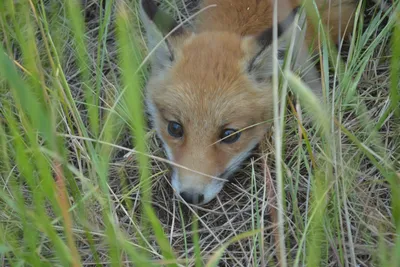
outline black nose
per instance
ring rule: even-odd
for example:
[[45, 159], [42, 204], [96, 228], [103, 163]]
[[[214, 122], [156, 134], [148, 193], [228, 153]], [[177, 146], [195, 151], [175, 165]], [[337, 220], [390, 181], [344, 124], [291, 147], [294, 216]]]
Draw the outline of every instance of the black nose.
[[202, 194], [191, 193], [185, 192], [181, 192], [180, 194], [183, 199], [188, 203], [193, 204], [197, 204], [203, 202], [204, 198], [204, 195]]

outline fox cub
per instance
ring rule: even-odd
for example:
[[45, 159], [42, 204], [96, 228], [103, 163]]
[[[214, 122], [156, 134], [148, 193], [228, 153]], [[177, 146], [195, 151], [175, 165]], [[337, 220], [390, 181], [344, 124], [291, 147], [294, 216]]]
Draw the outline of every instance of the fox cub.
[[[274, 56], [281, 62], [290, 43], [291, 38], [295, 35], [296, 59], [293, 65], [294, 70], [303, 66], [309, 60], [313, 50], [309, 49], [316, 34], [302, 11], [297, 20], [301, 0], [280, 0], [277, 8], [278, 20], [277, 30], [278, 40], [278, 56], [272, 53], [274, 0], [203, 0], [200, 4], [201, 11], [194, 19], [194, 30], [186, 28], [162, 11], [153, 0], [141, 0], [141, 16], [147, 34], [148, 48], [151, 53], [151, 61], [152, 73], [146, 88], [146, 103], [155, 128], [164, 145], [168, 158], [175, 163], [184, 167], [173, 167], [172, 186], [176, 194], [181, 196], [187, 203], [204, 204], [216, 197], [229, 177], [248, 156], [251, 150], [262, 140], [269, 128], [273, 110], [272, 95], [272, 60]], [[332, 40], [337, 41], [340, 37], [352, 32], [354, 16], [358, 1], [354, 0], [314, 0], [323, 22], [328, 28]], [[302, 78], [317, 95], [321, 93], [320, 77], [314, 67], [301, 74]]]

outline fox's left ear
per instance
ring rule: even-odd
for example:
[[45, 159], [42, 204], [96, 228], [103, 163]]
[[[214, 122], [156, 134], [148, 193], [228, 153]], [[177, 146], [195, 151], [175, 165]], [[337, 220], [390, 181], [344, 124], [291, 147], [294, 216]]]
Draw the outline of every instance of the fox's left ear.
[[263, 82], [268, 81], [271, 79], [273, 72], [273, 57], [276, 56], [278, 59], [278, 63], [281, 67], [283, 65], [286, 49], [290, 42], [290, 37], [294, 37], [295, 44], [293, 53], [292, 70], [296, 71], [300, 70], [303, 80], [318, 97], [322, 97], [322, 90], [320, 77], [313, 63], [312, 57], [309, 53], [307, 44], [304, 38], [304, 33], [301, 29], [295, 22], [295, 17], [299, 11], [299, 7], [297, 7], [282, 21], [278, 23], [277, 27], [278, 45], [278, 55], [274, 55], [274, 52], [272, 47], [273, 39], [273, 28], [267, 29], [258, 36], [245, 37], [242, 43], [246, 56], [246, 66], [248, 74], [257, 82]]
[[181, 43], [189, 36], [189, 32], [177, 23], [173, 18], [163, 11], [159, 9], [155, 1], [153, 0], [141, 0], [140, 13], [144, 28], [145, 28], [147, 37], [147, 45], [149, 53], [153, 53], [151, 62], [153, 70], [161, 70], [171, 65], [175, 58]]

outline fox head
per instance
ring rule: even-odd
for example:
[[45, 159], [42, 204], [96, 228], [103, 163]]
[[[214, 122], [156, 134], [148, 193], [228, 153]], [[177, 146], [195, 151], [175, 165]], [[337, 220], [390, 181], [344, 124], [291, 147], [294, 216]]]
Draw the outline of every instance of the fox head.
[[[228, 32], [207, 32], [195, 33], [184, 28], [160, 10], [153, 1], [143, 0], [141, 9], [143, 22], [147, 33], [148, 47], [151, 54], [152, 73], [146, 88], [146, 103], [157, 133], [164, 145], [168, 158], [181, 167], [173, 166], [172, 185], [175, 193], [189, 203], [204, 204], [213, 199], [222, 188], [225, 181], [238, 167], [242, 161], [248, 157], [250, 152], [265, 136], [272, 118], [272, 50], [270, 46], [272, 39], [272, 29], [267, 29], [258, 36], [243, 36]], [[283, 27], [278, 27], [278, 35]]]

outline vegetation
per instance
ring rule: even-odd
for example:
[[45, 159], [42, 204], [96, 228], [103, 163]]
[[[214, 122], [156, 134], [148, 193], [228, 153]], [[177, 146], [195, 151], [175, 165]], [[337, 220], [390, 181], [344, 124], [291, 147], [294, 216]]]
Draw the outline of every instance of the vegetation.
[[[337, 50], [321, 35], [322, 44], [320, 62], [324, 88], [324, 104], [319, 103], [296, 75], [285, 69], [282, 76], [290, 87], [283, 86], [279, 97], [281, 105], [275, 102], [274, 134], [268, 137], [214, 201], [202, 207], [187, 206], [175, 198], [169, 183], [169, 163], [153, 129], [148, 125], [144, 111], [142, 92], [148, 73], [148, 53], [141, 30], [137, 1], [51, 0], [32, 1], [2, 0], [0, 5], [0, 263], [5, 266], [87, 266], [92, 265], [129, 266], [204, 266], [400, 266], [400, 89], [400, 2], [395, 0], [391, 9], [385, 12], [364, 1], [360, 1], [353, 38]], [[161, 1], [164, 8], [180, 18], [189, 17], [196, 4], [195, 0], [179, 1]], [[289, 91], [293, 92], [295, 98], [287, 97]]]

